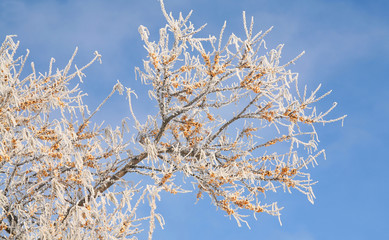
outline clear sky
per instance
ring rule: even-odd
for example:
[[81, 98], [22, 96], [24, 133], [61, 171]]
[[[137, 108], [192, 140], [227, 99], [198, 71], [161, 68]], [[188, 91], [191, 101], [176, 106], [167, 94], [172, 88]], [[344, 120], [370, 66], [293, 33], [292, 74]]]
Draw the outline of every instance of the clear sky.
[[[223, 23], [227, 19], [227, 32], [242, 33], [242, 10], [246, 11], [246, 16], [254, 16], [257, 31], [275, 27], [266, 40], [269, 48], [285, 42], [283, 59], [285, 63], [305, 49], [306, 53], [292, 69], [300, 74], [300, 85], [306, 84], [312, 89], [322, 82], [322, 91], [333, 89], [333, 93], [318, 105], [323, 110], [335, 101], [340, 103], [330, 116], [335, 117], [348, 114], [343, 127], [339, 123], [318, 127], [321, 148], [326, 148], [327, 160], [321, 159], [318, 166], [311, 170], [312, 177], [319, 181], [314, 190], [317, 198], [313, 206], [301, 193], [281, 193], [276, 195], [279, 205], [286, 207], [282, 212], [283, 227], [279, 225], [277, 218], [264, 215], [257, 215], [257, 221], [251, 216], [247, 218], [252, 230], [244, 226], [240, 228], [221, 211], [212, 206], [207, 198], [195, 204], [195, 194], [188, 194], [171, 196], [164, 194], [158, 208], [166, 220], [165, 229], [156, 228], [155, 239], [210, 239], [287, 239], [315, 240], [336, 239], [389, 239], [388, 217], [389, 213], [389, 159], [388, 155], [389, 143], [389, 1], [381, 0], [321, 0], [164, 0], [168, 11], [188, 13], [191, 9], [195, 10], [191, 21], [197, 26], [209, 23], [203, 34], [218, 33]], [[78, 66], [93, 58], [95, 49], [102, 54], [103, 65], [95, 64], [86, 71], [87, 77], [81, 87], [89, 95], [85, 100], [92, 110], [110, 92], [117, 79], [137, 92], [141, 99], [134, 101], [134, 111], [144, 117], [155, 110], [154, 105], [147, 97], [148, 87], [141, 84], [140, 80], [135, 80], [134, 67], [140, 66], [146, 54], [137, 29], [140, 24], [149, 27], [151, 34], [156, 38], [158, 31], [165, 23], [157, 0], [64, 0], [60, 1], [36, 0], [0, 0], [0, 40], [14, 33], [21, 42], [18, 54], [24, 54], [27, 48], [31, 51], [29, 60], [35, 62], [37, 70], [41, 72], [47, 71], [50, 58], [54, 57], [59, 68], [64, 67], [77, 45], [80, 49], [76, 62]], [[112, 125], [119, 124], [121, 118], [129, 115], [125, 97], [117, 96], [97, 115], [97, 120], [105, 119]]]

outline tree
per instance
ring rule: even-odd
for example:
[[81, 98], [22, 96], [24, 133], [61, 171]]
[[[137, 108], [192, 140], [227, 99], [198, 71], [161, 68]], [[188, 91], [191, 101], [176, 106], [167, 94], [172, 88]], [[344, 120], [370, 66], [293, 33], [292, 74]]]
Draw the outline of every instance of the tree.
[[[346, 116], [326, 121], [325, 117], [336, 105], [323, 113], [317, 113], [314, 104], [331, 92], [317, 97], [320, 86], [310, 94], [298, 92], [297, 74], [288, 69], [302, 54], [285, 64], [280, 63], [282, 45], [265, 53], [265, 37], [271, 29], [253, 34], [253, 20], [248, 26], [243, 12], [245, 37], [241, 38], [233, 34], [224, 39], [225, 23], [218, 38], [211, 36], [206, 38], [196, 37], [205, 25], [197, 29], [189, 21], [190, 13], [185, 18], [180, 14], [177, 19], [167, 13], [161, 0], [161, 8], [168, 24], [160, 30], [159, 42], [150, 41], [147, 28], [140, 25], [139, 30], [148, 55], [142, 69], [136, 68], [137, 74], [146, 85], [152, 85], [148, 96], [157, 103], [158, 113], [141, 123], [132, 109], [131, 98], [135, 93], [118, 82], [104, 101], [91, 113], [83, 102], [84, 93], [71, 81], [77, 77], [82, 81], [84, 70], [101, 57], [97, 51], [93, 60], [81, 68], [71, 69], [77, 49], [63, 70], [53, 71], [54, 58], [50, 60], [48, 73], [37, 73], [32, 62], [32, 73], [22, 78], [28, 55], [15, 58], [18, 43], [13, 42], [13, 36], [7, 36], [0, 49], [0, 229], [2, 238], [25, 239], [118, 239], [135, 237], [145, 229], [144, 224], [148, 223], [148, 233], [151, 240], [156, 220], [163, 226], [163, 218], [156, 211], [156, 203], [161, 190], [172, 193], [187, 192], [187, 185], [175, 177], [179, 176], [192, 182], [199, 199], [208, 194], [214, 205], [236, 219], [239, 225], [245, 222], [243, 212], [265, 213], [279, 217], [281, 208], [271, 199], [264, 198], [267, 191], [301, 191], [312, 203], [314, 199], [312, 188], [313, 183], [307, 170], [324, 151], [317, 148], [318, 137], [314, 127], [318, 123], [328, 123], [341, 120]], [[108, 125], [92, 123], [92, 118], [117, 90], [121, 95], [125, 90], [129, 103], [129, 118], [123, 119], [122, 125], [113, 128]], [[134, 174], [153, 180], [153, 184], [141, 186], [127, 179]], [[142, 216], [145, 207], [149, 207], [148, 214]], [[297, 151], [301, 145], [308, 151]], [[129, 128], [132, 123], [136, 133]]]

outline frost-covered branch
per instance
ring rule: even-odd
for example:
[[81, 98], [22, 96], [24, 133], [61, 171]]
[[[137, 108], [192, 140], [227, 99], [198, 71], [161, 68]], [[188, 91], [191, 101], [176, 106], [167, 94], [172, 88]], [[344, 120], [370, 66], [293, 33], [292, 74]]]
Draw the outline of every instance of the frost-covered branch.
[[[214, 35], [207, 38], [197, 38], [198, 31], [181, 13], [177, 19], [167, 12], [161, 0], [163, 14], [167, 21], [167, 25], [161, 29], [159, 41], [151, 41], [146, 27], [141, 26], [139, 30], [149, 56], [144, 62], [144, 70], [137, 69], [143, 83], [153, 86], [148, 95], [156, 101], [159, 108], [159, 114], [152, 117], [138, 129], [143, 137], [142, 147], [146, 152], [155, 150], [145, 165], [149, 164], [164, 171], [149, 173], [158, 182], [169, 183], [168, 191], [175, 192], [173, 186], [180, 185], [173, 178], [176, 172], [182, 172], [187, 177], [193, 180], [193, 184], [198, 188], [198, 199], [206, 192], [215, 205], [235, 217], [238, 222], [244, 221], [240, 212], [244, 209], [279, 216], [280, 210], [274, 200], [265, 198], [266, 191], [276, 191], [280, 188], [289, 191], [295, 189], [307, 195], [308, 200], [313, 201], [314, 197], [312, 189], [313, 182], [306, 170], [309, 164], [316, 164], [316, 158], [324, 152], [317, 148], [318, 138], [314, 127], [315, 123], [328, 123], [335, 120], [324, 119], [328, 112], [317, 114], [314, 104], [328, 94], [316, 98], [319, 87], [308, 97], [300, 96], [297, 84], [297, 74], [286, 68], [296, 62], [303, 54], [288, 62], [281, 64], [282, 44], [271, 50], [266, 49], [264, 38], [270, 30], [254, 34], [253, 18], [247, 26], [245, 14], [243, 14], [243, 26], [246, 34], [244, 38], [231, 34], [223, 44], [224, 25], [218, 39]], [[297, 150], [301, 146], [308, 150], [306, 154]], [[174, 44], [169, 44], [169, 37], [173, 38]], [[335, 119], [342, 120], [345, 116]]]

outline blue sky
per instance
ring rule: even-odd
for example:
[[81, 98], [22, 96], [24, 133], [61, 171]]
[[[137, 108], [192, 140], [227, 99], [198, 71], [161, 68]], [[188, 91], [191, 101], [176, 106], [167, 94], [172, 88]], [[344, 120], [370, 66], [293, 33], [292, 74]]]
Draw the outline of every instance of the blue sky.
[[[370, 1], [344, 0], [293, 0], [164, 0], [168, 11], [188, 13], [191, 9], [195, 10], [191, 21], [197, 26], [208, 23], [203, 35], [217, 34], [226, 19], [228, 32], [242, 33], [242, 10], [246, 11], [247, 16], [255, 16], [255, 30], [265, 30], [274, 25], [273, 31], [267, 38], [267, 47], [275, 47], [281, 43], [285, 43], [283, 59], [287, 61], [305, 49], [306, 53], [292, 69], [300, 74], [300, 85], [307, 84], [312, 90], [321, 82], [323, 91], [332, 89], [333, 93], [318, 105], [323, 110], [335, 101], [340, 103], [331, 116], [348, 115], [343, 128], [339, 123], [318, 127], [321, 147], [326, 149], [327, 160], [321, 160], [316, 168], [311, 169], [312, 177], [320, 182], [314, 188], [317, 199], [314, 205], [310, 204], [305, 197], [297, 192], [291, 195], [287, 193], [276, 196], [280, 206], [286, 207], [282, 212], [282, 227], [275, 217], [260, 215], [257, 222], [252, 216], [248, 217], [251, 229], [237, 226], [234, 220], [224, 217], [224, 213], [215, 209], [207, 198], [195, 204], [195, 194], [170, 196], [165, 194], [158, 208], [165, 218], [166, 225], [164, 230], [157, 228], [154, 239], [299, 239], [304, 240], [339, 239], [389, 239], [388, 221], [389, 183], [388, 177], [389, 159], [386, 148], [389, 144], [389, 81], [387, 72], [389, 68], [389, 1], [381, 0]], [[0, 40], [13, 33], [22, 42], [18, 52], [24, 55], [27, 48], [31, 51], [29, 60], [35, 62], [38, 71], [46, 72], [50, 58], [54, 57], [59, 68], [64, 67], [77, 45], [80, 49], [76, 62], [79, 66], [91, 59], [95, 50], [102, 54], [103, 65], [94, 64], [86, 71], [87, 77], [82, 85], [83, 91], [89, 94], [85, 101], [93, 110], [111, 90], [117, 79], [137, 92], [141, 99], [134, 101], [134, 111], [143, 117], [154, 111], [154, 106], [147, 98], [148, 87], [135, 80], [134, 67], [140, 66], [146, 54], [137, 30], [140, 24], [149, 27], [151, 34], [156, 36], [159, 28], [165, 25], [157, 0], [113, 0], [109, 1], [97, 0], [30, 1], [14, 0], [0, 0]], [[124, 97], [115, 96], [95, 119], [104, 120], [113, 125], [119, 124], [122, 117], [128, 116], [128, 106]]]

